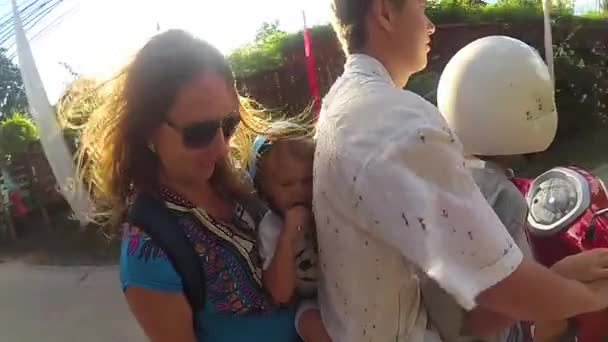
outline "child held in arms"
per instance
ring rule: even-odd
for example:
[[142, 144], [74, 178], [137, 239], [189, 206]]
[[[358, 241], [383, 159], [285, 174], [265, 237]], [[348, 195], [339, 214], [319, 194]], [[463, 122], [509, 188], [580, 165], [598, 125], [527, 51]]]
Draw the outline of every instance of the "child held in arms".
[[257, 136], [252, 145], [248, 165], [248, 172], [260, 197], [268, 204], [270, 210], [264, 217], [259, 226], [259, 249], [263, 262], [263, 277], [264, 285], [277, 302], [286, 304], [295, 302], [298, 306], [295, 325], [300, 337], [306, 342], [320, 342], [331, 341], [322, 323], [316, 300], [318, 271], [315, 226], [312, 211], [312, 173], [315, 145], [309, 127], [287, 121], [277, 121], [270, 125], [265, 134]]

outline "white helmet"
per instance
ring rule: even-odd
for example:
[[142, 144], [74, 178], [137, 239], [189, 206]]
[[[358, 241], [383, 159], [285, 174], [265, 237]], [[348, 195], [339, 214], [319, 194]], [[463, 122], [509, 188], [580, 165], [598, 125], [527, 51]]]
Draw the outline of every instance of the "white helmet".
[[489, 36], [475, 41], [462, 48], [449, 62], [442, 73], [438, 87], [437, 100], [439, 109], [464, 146], [465, 154], [486, 156], [509, 155], [532, 153], [546, 150], [554, 139], [557, 127], [557, 115], [555, 107], [554, 88], [548, 69], [536, 50], [521, 41], [505, 36]]

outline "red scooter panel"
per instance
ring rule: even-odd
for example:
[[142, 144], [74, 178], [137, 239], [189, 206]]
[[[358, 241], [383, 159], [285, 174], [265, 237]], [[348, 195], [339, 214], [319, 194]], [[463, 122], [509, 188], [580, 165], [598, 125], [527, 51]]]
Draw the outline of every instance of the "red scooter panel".
[[[608, 248], [608, 192], [601, 180], [585, 170], [576, 167], [554, 168], [534, 180], [520, 178], [514, 179], [514, 183], [527, 198], [530, 211], [528, 218], [528, 234], [536, 260], [548, 267], [567, 256], [595, 248]], [[608, 311], [576, 316], [577, 334], [578, 342], [598, 342], [605, 341], [608, 336]]]

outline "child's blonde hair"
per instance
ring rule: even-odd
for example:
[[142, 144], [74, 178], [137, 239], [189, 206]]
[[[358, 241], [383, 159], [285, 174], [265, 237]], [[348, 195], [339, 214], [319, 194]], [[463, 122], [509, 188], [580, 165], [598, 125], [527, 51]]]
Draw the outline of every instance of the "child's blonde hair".
[[260, 155], [260, 146], [255, 147], [256, 141], [260, 144], [259, 140], [263, 139], [265, 144], [279, 145], [283, 145], [296, 155], [300, 157], [306, 148], [304, 145], [309, 145], [313, 141], [314, 131], [314, 124], [308, 112], [292, 117], [283, 116], [276, 119], [270, 114], [262, 110], [256, 110], [248, 107], [249, 113], [254, 113], [255, 120], [250, 120], [244, 129], [240, 130], [231, 140], [232, 154], [240, 168], [251, 175], [251, 166], [255, 167], [258, 164]]

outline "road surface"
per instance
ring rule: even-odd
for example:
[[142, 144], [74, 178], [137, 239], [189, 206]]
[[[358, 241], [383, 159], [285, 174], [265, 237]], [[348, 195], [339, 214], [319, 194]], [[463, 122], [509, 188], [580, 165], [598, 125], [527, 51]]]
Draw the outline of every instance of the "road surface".
[[62, 342], [71, 341], [94, 342], [142, 342], [146, 340], [139, 327], [129, 313], [119, 288], [117, 267], [63, 267], [33, 266], [16, 262], [0, 263], [0, 342]]
[[[34, 266], [16, 262], [0, 263], [0, 342], [60, 342], [71, 341], [94, 342], [144, 342], [145, 338], [134, 320], [129, 314], [118, 285], [118, 270], [116, 266], [108, 267], [60, 267]], [[608, 183], [608, 163], [593, 171]]]

